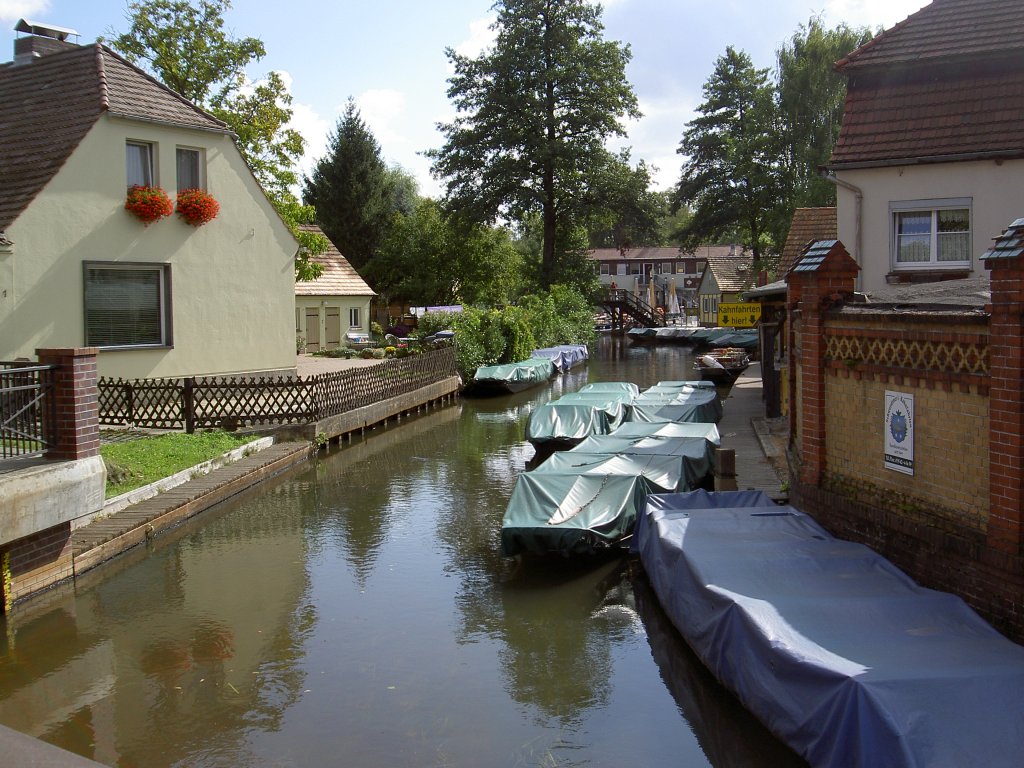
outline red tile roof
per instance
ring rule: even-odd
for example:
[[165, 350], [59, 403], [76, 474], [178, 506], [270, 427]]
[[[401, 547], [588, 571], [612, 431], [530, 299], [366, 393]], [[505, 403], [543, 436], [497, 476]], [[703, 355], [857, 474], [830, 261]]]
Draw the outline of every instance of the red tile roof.
[[11, 224], [58, 171], [104, 112], [126, 117], [218, 131], [228, 132], [225, 124], [187, 101], [101, 45], [95, 44], [51, 53], [23, 65], [0, 64], [0, 162], [0, 232]]
[[814, 241], [835, 239], [837, 235], [836, 207], [819, 207], [817, 208], [797, 208], [794, 212], [786, 242], [780, 258], [779, 278], [787, 274], [809, 243]]
[[843, 125], [829, 165], [835, 168], [982, 158], [1007, 158], [1024, 156], [1024, 54], [1024, 11], [1019, 0], [937, 0], [836, 63], [849, 77]]
[[[330, 245], [326, 252], [310, 258], [317, 263], [323, 265], [324, 269], [320, 277], [311, 281], [297, 281], [295, 287], [295, 295], [300, 296], [372, 296], [376, 294], [362, 278], [328, 238]], [[322, 234], [322, 230], [315, 224], [300, 225], [300, 230]]]
[[909, 64], [918, 65], [935, 59], [983, 56], [1024, 49], [1024, 11], [1019, 0], [935, 0], [928, 5], [859, 48], [837, 63], [837, 67], [848, 72], [867, 67]]

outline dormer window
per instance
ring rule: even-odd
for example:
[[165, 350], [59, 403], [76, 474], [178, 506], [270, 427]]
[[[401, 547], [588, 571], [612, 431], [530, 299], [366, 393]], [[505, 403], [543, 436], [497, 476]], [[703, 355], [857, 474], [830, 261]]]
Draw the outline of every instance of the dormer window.
[[154, 182], [153, 153], [153, 145], [149, 143], [132, 141], [127, 141], [126, 146], [126, 187], [139, 186], [152, 186]]
[[177, 147], [176, 152], [176, 165], [177, 187], [178, 192], [188, 189], [205, 189], [204, 161], [203, 150], [197, 148]]

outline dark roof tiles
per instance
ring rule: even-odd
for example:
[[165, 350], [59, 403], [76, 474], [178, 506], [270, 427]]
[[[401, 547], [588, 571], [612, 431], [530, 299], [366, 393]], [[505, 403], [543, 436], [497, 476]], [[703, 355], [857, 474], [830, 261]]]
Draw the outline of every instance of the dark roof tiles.
[[99, 44], [65, 49], [43, 56], [24, 65], [0, 64], [0, 181], [0, 232], [10, 225], [60, 169], [104, 112], [109, 110], [125, 117], [226, 132], [225, 124], [191, 104]]
[[807, 245], [812, 241], [833, 239], [837, 237], [837, 216], [835, 207], [820, 207], [816, 208], [798, 208], [794, 212], [786, 242], [780, 259], [779, 276], [787, 274]]
[[836, 64], [839, 69], [850, 71], [868, 67], [914, 64], [950, 57], [986, 57], [995, 53], [1024, 50], [1024, 14], [1019, 0], [935, 0], [928, 5], [859, 48]]

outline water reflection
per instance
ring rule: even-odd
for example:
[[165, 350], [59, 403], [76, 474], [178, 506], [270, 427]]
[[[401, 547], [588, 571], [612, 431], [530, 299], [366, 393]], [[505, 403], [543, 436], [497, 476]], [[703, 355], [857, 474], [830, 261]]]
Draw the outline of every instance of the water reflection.
[[689, 356], [679, 348], [632, 348], [616, 340], [607, 340], [590, 365], [542, 388], [503, 399], [467, 401], [373, 432], [244, 495], [78, 581], [3, 618], [0, 649], [0, 722], [110, 765], [133, 766], [632, 765], [786, 765], [773, 738], [745, 725], [733, 702], [656, 622], [620, 559], [573, 564], [510, 560], [499, 555], [500, 523], [516, 478], [533, 454], [523, 432], [532, 408], [592, 380], [632, 380], [641, 386], [688, 376]]

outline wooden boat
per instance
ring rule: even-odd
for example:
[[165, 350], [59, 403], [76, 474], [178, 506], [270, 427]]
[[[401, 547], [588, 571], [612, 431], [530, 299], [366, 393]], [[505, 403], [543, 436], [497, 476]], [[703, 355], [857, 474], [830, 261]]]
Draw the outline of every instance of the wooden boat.
[[697, 357], [694, 362], [694, 369], [700, 374], [701, 378], [719, 384], [732, 384], [742, 372], [746, 370], [750, 363], [749, 354], [743, 349], [735, 347], [726, 347], [709, 351]]

